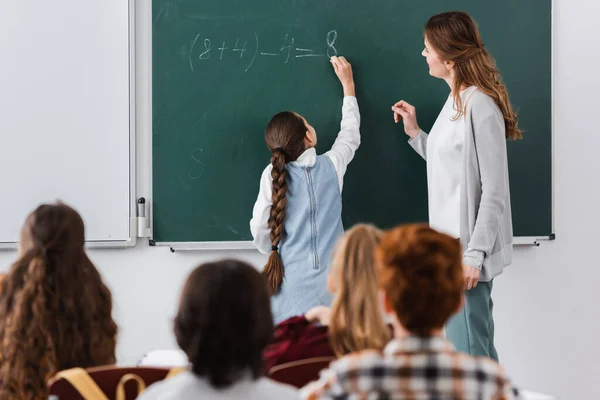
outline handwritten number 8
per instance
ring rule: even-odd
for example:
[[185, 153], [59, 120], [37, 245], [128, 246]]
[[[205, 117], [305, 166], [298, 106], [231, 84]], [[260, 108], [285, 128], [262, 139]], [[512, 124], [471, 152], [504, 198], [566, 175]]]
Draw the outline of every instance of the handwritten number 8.
[[200, 54], [199, 58], [203, 60], [209, 59], [210, 58], [211, 44], [211, 40], [209, 39], [205, 39], [204, 42], [205, 51], [204, 52]]
[[337, 56], [337, 50], [335, 46], [334, 45], [338, 34], [336, 30], [333, 30], [327, 33], [327, 46], [328, 44], [327, 54], [328, 58], [330, 58], [334, 56]]

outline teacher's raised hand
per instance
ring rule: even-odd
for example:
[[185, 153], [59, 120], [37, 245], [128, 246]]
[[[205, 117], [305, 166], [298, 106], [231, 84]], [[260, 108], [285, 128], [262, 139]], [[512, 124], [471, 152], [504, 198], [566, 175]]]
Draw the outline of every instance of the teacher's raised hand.
[[416, 115], [416, 110], [414, 106], [403, 100], [401, 100], [392, 106], [392, 110], [394, 113], [394, 120], [397, 124], [401, 119], [404, 124], [404, 128], [405, 132], [409, 137], [414, 138], [419, 135], [420, 129], [417, 122]]

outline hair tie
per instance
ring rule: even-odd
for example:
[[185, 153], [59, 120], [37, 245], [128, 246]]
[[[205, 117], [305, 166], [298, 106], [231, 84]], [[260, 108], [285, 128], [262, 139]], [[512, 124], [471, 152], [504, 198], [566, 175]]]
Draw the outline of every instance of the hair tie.
[[272, 246], [271, 249], [271, 251], [278, 251], [278, 246]]
[[273, 153], [277, 152], [278, 151], [284, 154], [285, 156], [285, 152], [283, 148], [282, 147], [278, 147], [274, 149], [273, 148]]

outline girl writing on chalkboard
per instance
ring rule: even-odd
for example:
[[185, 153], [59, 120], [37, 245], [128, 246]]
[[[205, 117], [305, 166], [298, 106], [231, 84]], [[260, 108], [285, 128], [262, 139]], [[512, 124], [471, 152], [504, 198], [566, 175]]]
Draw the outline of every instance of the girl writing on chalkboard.
[[425, 26], [425, 47], [423, 54], [429, 67], [430, 75], [445, 80], [452, 91], [429, 134], [422, 131], [417, 123], [415, 107], [405, 101], [399, 101], [392, 108], [396, 122], [403, 120], [405, 133], [410, 137], [409, 144], [426, 160], [429, 197], [429, 218], [431, 226], [460, 240], [464, 250], [463, 256], [466, 302], [464, 309], [449, 321], [446, 327], [447, 336], [458, 350], [476, 356], [486, 356], [497, 360], [498, 356], [494, 345], [494, 324], [492, 316], [493, 303], [491, 297], [493, 280], [511, 263], [513, 241], [506, 139], [521, 139], [517, 115], [512, 107], [504, 84], [492, 58], [484, 46], [475, 22], [468, 14], [461, 12], [448, 12], [431, 17]]
[[341, 129], [330, 151], [318, 156], [315, 149], [317, 138], [315, 130], [302, 115], [289, 111], [278, 113], [270, 120], [265, 131], [265, 139], [267, 146], [272, 153], [271, 162], [262, 173], [259, 192], [250, 226], [256, 248], [263, 253], [270, 254], [268, 261], [263, 270], [272, 296], [272, 310], [276, 323], [295, 315], [302, 315], [314, 306], [331, 304], [332, 297], [326, 286], [327, 273], [335, 242], [343, 233], [341, 214], [342, 206], [341, 196], [344, 174], [360, 143], [360, 116], [355, 91], [351, 64], [343, 57], [332, 57], [330, 61], [341, 83], [344, 94], [342, 113]]

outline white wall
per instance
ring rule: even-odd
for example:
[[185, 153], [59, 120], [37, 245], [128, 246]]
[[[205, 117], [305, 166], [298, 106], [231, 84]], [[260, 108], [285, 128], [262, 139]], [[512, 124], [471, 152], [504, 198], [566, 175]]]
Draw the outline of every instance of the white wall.
[[[600, 221], [600, 134], [595, 118], [600, 109], [599, 47], [600, 27], [596, 19], [600, 11], [600, 3], [592, 0], [554, 0], [554, 208], [556, 241], [542, 244], [540, 248], [517, 248], [514, 265], [496, 281], [495, 292], [497, 332], [497, 342], [502, 362], [518, 384], [534, 389], [554, 393], [567, 400], [600, 398], [600, 384], [595, 383], [600, 375], [600, 316], [598, 312], [600, 267], [596, 254], [600, 244], [597, 232]], [[225, 256], [242, 258], [258, 266], [265, 260], [255, 252], [241, 252], [171, 253], [165, 248], [150, 248], [141, 243], [136, 249], [92, 251], [91, 256], [113, 291], [116, 317], [120, 326], [119, 359], [126, 364], [134, 362], [149, 349], [174, 347], [170, 326], [181, 284], [193, 266], [200, 262]], [[139, 194], [150, 198], [150, 52], [150, 1], [138, 1], [138, 64]], [[14, 259], [14, 253], [0, 253], [0, 265], [6, 266]]]
[[598, 74], [600, 26], [596, 17], [600, 11], [600, 2], [585, 0], [554, 0], [553, 58], [554, 90], [553, 121], [554, 144], [553, 171], [554, 221], [557, 240], [535, 249], [518, 250], [514, 264], [497, 283], [496, 300], [496, 318], [498, 329], [498, 344], [503, 363], [516, 380], [531, 387], [555, 392], [565, 399], [600, 399], [600, 348], [599, 344], [600, 332], [598, 284], [600, 280], [600, 263], [597, 256], [600, 245], [598, 231], [600, 220], [600, 156], [600, 134], [596, 120], [600, 107], [600, 78]]

